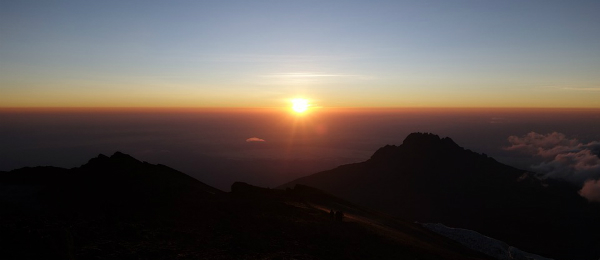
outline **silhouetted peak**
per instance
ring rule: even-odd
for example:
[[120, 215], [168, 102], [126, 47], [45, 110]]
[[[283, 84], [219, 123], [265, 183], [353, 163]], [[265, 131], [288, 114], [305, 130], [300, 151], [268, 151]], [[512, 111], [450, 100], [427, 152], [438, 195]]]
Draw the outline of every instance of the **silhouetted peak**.
[[414, 142], [433, 141], [439, 141], [440, 137], [437, 135], [430, 133], [426, 133], [416, 132], [410, 134], [404, 139], [403, 144], [409, 144]]
[[95, 159], [101, 160], [105, 160], [109, 159], [109, 157], [103, 154], [99, 154], [96, 158], [92, 158], [92, 160]]
[[407, 136], [403, 142], [403, 145], [408, 146], [422, 146], [427, 147], [444, 146], [448, 146], [459, 147], [451, 138], [447, 137], [441, 138], [437, 135], [430, 133], [425, 133], [415, 132], [417, 133], [412, 133]]
[[86, 164], [82, 165], [82, 167], [88, 167], [96, 165], [100, 165], [106, 163], [109, 159], [109, 157], [103, 154], [99, 154], [98, 156], [90, 159]]
[[116, 151], [110, 158], [110, 160], [113, 161], [125, 163], [126, 162], [134, 163], [139, 163], [140, 161], [131, 156], [127, 154], [125, 154], [119, 151]]
[[460, 146], [455, 143], [451, 138], [447, 137], [441, 138], [437, 135], [430, 133], [424, 133], [416, 132], [408, 135], [400, 146], [391, 145], [387, 145], [377, 150], [370, 159], [382, 160], [380, 159], [391, 159], [400, 156], [404, 153], [429, 153], [435, 151], [443, 151], [464, 150]]
[[82, 167], [98, 168], [99, 167], [109, 167], [114, 165], [118, 165], [122, 166], [127, 165], [133, 165], [141, 163], [140, 161], [129, 155], [118, 151], [109, 157], [103, 154], [100, 154], [96, 157], [91, 159], [84, 165]]

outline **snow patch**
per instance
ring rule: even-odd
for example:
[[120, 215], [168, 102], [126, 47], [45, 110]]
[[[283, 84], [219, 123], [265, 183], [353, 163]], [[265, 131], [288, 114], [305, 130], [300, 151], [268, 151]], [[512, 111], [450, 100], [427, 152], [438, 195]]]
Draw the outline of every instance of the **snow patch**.
[[475, 231], [457, 228], [451, 228], [439, 223], [425, 223], [421, 225], [430, 230], [460, 243], [471, 249], [485, 254], [500, 260], [553, 260], [553, 259], [526, 252], [511, 246], [506, 243], [496, 239], [485, 236]]

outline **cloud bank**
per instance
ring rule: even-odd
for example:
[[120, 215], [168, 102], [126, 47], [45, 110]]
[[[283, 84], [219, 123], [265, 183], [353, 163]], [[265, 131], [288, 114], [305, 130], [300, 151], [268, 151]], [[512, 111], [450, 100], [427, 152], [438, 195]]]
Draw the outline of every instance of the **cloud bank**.
[[246, 142], [265, 142], [265, 140], [257, 137], [253, 137], [246, 139]]
[[591, 201], [600, 201], [600, 167], [600, 142], [596, 141], [587, 143], [583, 143], [574, 138], [567, 138], [564, 134], [555, 132], [543, 135], [535, 132], [531, 132], [526, 135], [521, 137], [515, 136], [511, 136], [507, 139], [512, 145], [505, 150], [516, 151], [543, 158], [543, 162], [537, 165], [533, 165], [532, 169], [542, 174], [546, 178], [550, 178], [563, 179], [582, 186], [579, 194]]
[[600, 202], [600, 180], [589, 180], [584, 183], [584, 184], [582, 188], [579, 192], [580, 195], [586, 198], [591, 201], [596, 201]]

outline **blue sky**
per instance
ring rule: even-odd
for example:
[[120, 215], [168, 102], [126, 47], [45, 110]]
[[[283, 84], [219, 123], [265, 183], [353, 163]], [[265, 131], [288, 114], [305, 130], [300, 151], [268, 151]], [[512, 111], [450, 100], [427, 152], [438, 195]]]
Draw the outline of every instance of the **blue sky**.
[[600, 1], [211, 1], [1, 1], [0, 11], [0, 106], [121, 106], [276, 107], [295, 97], [309, 98], [315, 105], [351, 107], [370, 106], [400, 107], [407, 106], [467, 106], [600, 107]]

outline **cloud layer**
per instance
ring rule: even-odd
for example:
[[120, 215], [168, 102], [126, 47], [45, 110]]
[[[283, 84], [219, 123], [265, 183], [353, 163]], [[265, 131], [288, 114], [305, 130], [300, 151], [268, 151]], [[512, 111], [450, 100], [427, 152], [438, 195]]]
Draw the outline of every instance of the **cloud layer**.
[[580, 195], [586, 198], [591, 201], [596, 201], [600, 202], [600, 180], [589, 180], [584, 183], [584, 184], [582, 188], [579, 192]]
[[547, 178], [552, 178], [563, 179], [582, 186], [580, 194], [590, 200], [600, 201], [600, 183], [594, 180], [600, 179], [600, 142], [596, 141], [587, 143], [583, 143], [574, 138], [567, 138], [564, 134], [555, 132], [543, 135], [533, 132], [531, 132], [526, 135], [521, 137], [511, 135], [508, 139], [511, 144], [506, 150], [517, 151], [539, 157], [545, 159], [542, 163], [532, 166], [532, 169], [542, 174]]
[[265, 140], [257, 137], [253, 137], [246, 139], [246, 142], [265, 142]]

